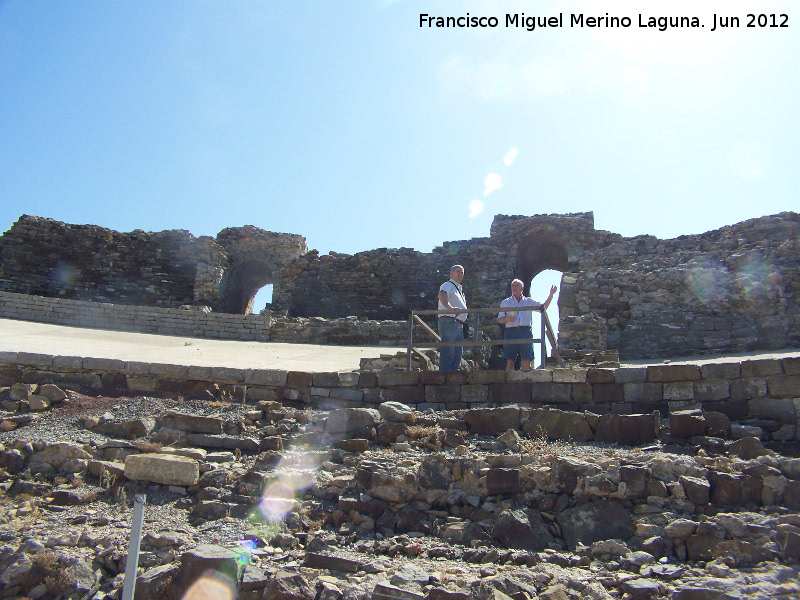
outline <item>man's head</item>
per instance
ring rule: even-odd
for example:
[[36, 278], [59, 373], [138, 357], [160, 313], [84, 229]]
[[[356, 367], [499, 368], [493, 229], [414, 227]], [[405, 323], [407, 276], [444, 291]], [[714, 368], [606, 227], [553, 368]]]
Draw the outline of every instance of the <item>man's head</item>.
[[511, 284], [512, 295], [518, 300], [521, 296], [523, 292], [524, 288], [523, 282], [519, 279], [514, 279]]
[[458, 265], [453, 265], [450, 269], [450, 278], [455, 282], [460, 284], [463, 279], [464, 275], [464, 270], [463, 266], [456, 264]]

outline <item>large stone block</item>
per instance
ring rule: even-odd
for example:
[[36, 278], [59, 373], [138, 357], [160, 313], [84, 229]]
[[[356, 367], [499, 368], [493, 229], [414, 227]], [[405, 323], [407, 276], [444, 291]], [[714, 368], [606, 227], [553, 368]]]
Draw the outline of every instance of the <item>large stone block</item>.
[[706, 434], [706, 423], [702, 411], [698, 410], [673, 411], [669, 416], [671, 434], [677, 437], [688, 438], [698, 436], [702, 436]]
[[759, 398], [750, 400], [749, 399], [748, 404], [751, 416], [760, 419], [775, 420], [785, 424], [795, 424], [797, 419], [795, 404], [791, 398]]
[[786, 375], [800, 375], [800, 357], [788, 357], [781, 359], [783, 370]]
[[488, 399], [491, 404], [501, 405], [514, 403], [523, 404], [528, 404], [531, 400], [531, 384], [515, 383], [513, 384], [509, 383], [507, 384], [496, 384], [488, 386], [489, 390], [489, 395]]
[[502, 494], [516, 494], [521, 492], [520, 477], [519, 469], [499, 468], [490, 468], [486, 475], [487, 493], [491, 495]]
[[594, 439], [598, 442], [609, 443], [616, 443], [621, 445], [634, 446], [652, 442], [655, 438], [654, 416], [650, 415], [630, 415], [612, 414], [599, 417]]
[[645, 402], [655, 402], [663, 400], [663, 383], [624, 383], [624, 397], [625, 401], [630, 403]]
[[243, 452], [256, 453], [260, 450], [260, 445], [259, 441], [253, 438], [234, 436], [194, 433], [190, 433], [186, 437], [188, 443], [194, 446], [205, 448], [233, 450], [238, 449]]
[[425, 402], [425, 390], [423, 386], [417, 385], [412, 385], [410, 386], [397, 386], [392, 388], [394, 392], [394, 400], [405, 404], [416, 405]]
[[790, 376], [785, 376], [769, 377], [767, 381], [769, 396], [784, 398], [795, 397], [800, 397], [800, 375], [794, 375]]
[[461, 401], [470, 405], [478, 403], [487, 403], [489, 396], [489, 388], [487, 385], [477, 384], [469, 384], [461, 386]]
[[84, 358], [82, 362], [82, 367], [84, 370], [97, 371], [124, 371], [126, 365], [125, 361], [115, 359], [99, 358], [93, 358]]
[[506, 379], [508, 383], [534, 383], [549, 382], [553, 381], [553, 372], [548, 369], [533, 369], [529, 371], [512, 371], [506, 372]]
[[481, 435], [499, 435], [510, 429], [520, 430], [521, 412], [519, 406], [506, 406], [497, 408], [473, 409], [465, 411], [464, 419], [472, 434]]
[[287, 371], [266, 369], [247, 369], [244, 373], [244, 384], [249, 385], [276, 386], [282, 386], [287, 384], [288, 376]]
[[137, 454], [126, 457], [125, 462], [125, 477], [131, 480], [141, 480], [166, 485], [187, 486], [194, 485], [199, 480], [199, 464], [196, 460], [186, 457], [164, 454], [154, 453], [152, 454]]
[[531, 437], [537, 437], [542, 436], [549, 440], [577, 441], [581, 442], [593, 439], [593, 432], [584, 414], [575, 412], [567, 412], [555, 409], [533, 409], [530, 414], [529, 418], [522, 427], [525, 434]]
[[646, 368], [647, 374], [647, 381], [655, 383], [663, 383], [685, 381], [695, 381], [701, 379], [700, 369], [695, 365], [651, 365]]
[[734, 400], [719, 401], [711, 401], [703, 402], [702, 406], [704, 410], [714, 411], [722, 413], [730, 419], [741, 419], [746, 417], [749, 413], [748, 403], [744, 400]]
[[701, 374], [703, 379], [726, 379], [731, 380], [739, 378], [741, 374], [740, 362], [721, 362], [719, 363], [709, 363], [701, 365], [700, 368]]
[[334, 436], [357, 437], [366, 437], [371, 440], [373, 436], [364, 435], [365, 431], [373, 428], [381, 422], [381, 417], [378, 410], [370, 408], [343, 408], [331, 412], [325, 424], [325, 433]]
[[531, 389], [531, 404], [565, 404], [571, 402], [571, 384], [559, 383], [533, 383]]
[[[246, 369], [242, 369], [227, 367], [212, 367], [211, 378], [218, 380], [222, 380], [232, 382], [244, 382]], [[258, 383], [256, 380], [254, 383]]]
[[329, 396], [331, 399], [348, 401], [351, 402], [361, 402], [364, 398], [364, 393], [361, 389], [341, 387], [343, 388], [331, 388]]
[[614, 500], [601, 500], [596, 502], [592, 502], [567, 509], [559, 513], [558, 521], [569, 550], [574, 550], [579, 543], [590, 545], [597, 541], [615, 539], [626, 540], [634, 535], [635, 531], [630, 512], [624, 507], [622, 503]]
[[426, 385], [445, 385], [447, 382], [447, 373], [439, 371], [424, 371], [419, 373], [419, 380], [421, 384]]
[[318, 373], [313, 373], [313, 383], [314, 387], [337, 387], [339, 378], [338, 377], [338, 373], [332, 372]]
[[156, 375], [177, 378], [184, 378], [188, 376], [188, 367], [184, 365], [157, 363], [151, 363], [149, 373], [152, 375]]
[[646, 367], [622, 367], [614, 370], [615, 382], [619, 384], [638, 383], [643, 383], [647, 381], [647, 371]]
[[552, 371], [553, 383], [586, 383], [587, 369], [553, 369]]
[[728, 381], [724, 379], [719, 379], [715, 380], [704, 380], [695, 382], [694, 387], [695, 399], [699, 401], [707, 401], [724, 400], [730, 398], [730, 385]]
[[765, 378], [744, 378], [731, 381], [730, 393], [733, 400], [747, 400], [753, 398], [767, 396], [767, 383]]
[[216, 417], [212, 417], [174, 412], [170, 412], [162, 418], [160, 425], [184, 431], [198, 433], [219, 434], [223, 434], [223, 419]]
[[783, 373], [781, 362], [777, 359], [760, 359], [741, 362], [741, 377], [764, 377], [772, 375], [779, 375]]
[[482, 384], [486, 385], [491, 384], [506, 383], [506, 371], [500, 370], [478, 370], [468, 372], [468, 383], [473, 384]]
[[673, 401], [678, 401], [695, 400], [694, 384], [690, 381], [665, 383], [663, 392], [664, 400]]
[[[285, 385], [296, 388], [309, 388], [313, 386], [313, 373], [291, 371], [288, 372]], [[284, 383], [274, 383], [279, 386], [284, 385]], [[280, 370], [276, 373], [282, 373]]]
[[623, 384], [613, 383], [600, 383], [592, 385], [592, 398], [595, 403], [616, 403], [624, 401], [624, 389]]
[[497, 517], [493, 526], [492, 536], [508, 548], [537, 552], [546, 549], [550, 543], [555, 541], [539, 512], [534, 510], [529, 511], [521, 510], [504, 510]]
[[727, 507], [741, 507], [748, 503], [761, 504], [763, 482], [761, 477], [712, 471], [708, 474], [711, 487], [711, 502], [716, 505]]
[[449, 404], [461, 401], [461, 386], [457, 385], [425, 385], [425, 397], [424, 401], [428, 403], [440, 403]]
[[590, 368], [587, 371], [587, 382], [591, 384], [605, 384], [614, 383], [615, 381], [614, 371], [612, 369]]

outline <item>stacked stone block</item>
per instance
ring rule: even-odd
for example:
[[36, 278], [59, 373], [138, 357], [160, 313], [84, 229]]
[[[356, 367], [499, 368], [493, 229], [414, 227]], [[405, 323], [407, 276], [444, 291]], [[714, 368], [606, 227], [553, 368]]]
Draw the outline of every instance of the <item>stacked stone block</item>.
[[460, 372], [401, 372], [395, 371], [331, 373], [311, 373], [277, 370], [187, 366], [82, 357], [70, 357], [8, 352], [0, 354], [0, 385], [14, 383], [52, 383], [100, 389], [120, 389], [138, 393], [160, 393], [178, 395], [224, 393], [250, 401], [294, 402], [318, 408], [373, 407], [392, 400], [420, 409], [450, 410], [515, 405], [533, 408], [551, 408], [597, 415], [670, 414], [690, 410], [720, 414], [740, 424], [733, 437], [751, 435], [778, 442], [800, 439], [800, 357], [691, 365], [667, 365], [640, 367], [537, 370], [530, 372], [483, 371]]

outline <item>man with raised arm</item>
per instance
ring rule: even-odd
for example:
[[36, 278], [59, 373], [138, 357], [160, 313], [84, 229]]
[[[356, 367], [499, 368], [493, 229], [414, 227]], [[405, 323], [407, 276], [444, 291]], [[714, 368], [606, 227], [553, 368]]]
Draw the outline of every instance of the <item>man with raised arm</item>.
[[526, 342], [533, 339], [532, 332], [532, 311], [520, 311], [515, 309], [523, 307], [538, 307], [543, 306], [546, 311], [558, 289], [555, 285], [551, 286], [550, 293], [547, 299], [543, 304], [523, 295], [524, 284], [520, 279], [514, 279], [511, 284], [512, 295], [501, 302], [501, 306], [505, 311], [499, 312], [498, 319], [499, 323], [505, 324], [504, 340], [527, 340], [525, 343], [503, 345], [503, 355], [506, 360], [506, 371], [513, 371], [517, 357], [521, 358], [521, 367], [523, 371], [531, 371], [531, 362], [533, 358], [533, 342]]

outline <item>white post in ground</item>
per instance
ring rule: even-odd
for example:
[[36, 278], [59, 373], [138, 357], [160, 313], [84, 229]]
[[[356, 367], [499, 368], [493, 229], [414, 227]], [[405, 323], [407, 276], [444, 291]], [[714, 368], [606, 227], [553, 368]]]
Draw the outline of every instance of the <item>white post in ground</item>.
[[122, 600], [133, 600], [134, 593], [137, 574], [143, 523], [144, 506], [146, 502], [146, 495], [135, 495], [131, 525], [131, 529], [124, 581], [123, 586]]

